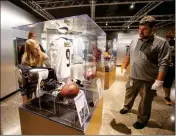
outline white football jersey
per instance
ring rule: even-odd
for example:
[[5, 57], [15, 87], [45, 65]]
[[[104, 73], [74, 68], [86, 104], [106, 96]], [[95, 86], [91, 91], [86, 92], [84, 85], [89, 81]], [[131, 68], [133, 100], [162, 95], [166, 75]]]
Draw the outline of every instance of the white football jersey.
[[73, 53], [72, 47], [73, 48], [71, 40], [69, 40], [63, 37], [61, 37], [59, 38], [54, 40], [50, 43], [49, 50], [49, 57], [51, 65], [51, 67], [55, 69], [57, 78], [59, 79], [57, 80], [60, 80], [70, 77], [70, 73], [71, 69], [70, 70], [71, 61], [71, 57]]
[[58, 20], [54, 20], [46, 21], [44, 25], [44, 31], [48, 32], [47, 31], [47, 29], [57, 30], [61, 33], [65, 33], [71, 31], [73, 28], [73, 18], [69, 17], [69, 18], [60, 19]]

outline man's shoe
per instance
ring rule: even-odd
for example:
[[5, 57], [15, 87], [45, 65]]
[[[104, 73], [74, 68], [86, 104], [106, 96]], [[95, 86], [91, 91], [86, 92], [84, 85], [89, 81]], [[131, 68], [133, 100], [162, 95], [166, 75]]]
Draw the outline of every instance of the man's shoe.
[[144, 124], [139, 122], [135, 122], [133, 125], [134, 128], [137, 129], [142, 129], [148, 124]]
[[165, 103], [170, 106], [174, 105], [173, 104], [173, 103], [169, 97], [165, 97]]
[[121, 115], [122, 114], [124, 114], [128, 113], [129, 110], [127, 110], [123, 108], [123, 109], [120, 110]]

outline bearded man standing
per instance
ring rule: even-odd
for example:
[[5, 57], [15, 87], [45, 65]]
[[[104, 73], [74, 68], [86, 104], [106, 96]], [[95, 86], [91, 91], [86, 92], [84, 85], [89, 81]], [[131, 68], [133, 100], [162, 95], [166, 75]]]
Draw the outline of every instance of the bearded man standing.
[[138, 94], [139, 93], [141, 97], [140, 103], [138, 107], [138, 109], [137, 122], [133, 124], [133, 127], [137, 129], [141, 129], [145, 127], [147, 124], [150, 118], [152, 103], [153, 99], [156, 94], [156, 90], [162, 89], [164, 77], [167, 70], [168, 63], [170, 58], [169, 43], [165, 39], [155, 35], [155, 19], [151, 16], [146, 16], [140, 21], [139, 26], [139, 38], [131, 42], [125, 61], [124, 70], [124, 74], [126, 75], [127, 74], [126, 69], [129, 63], [130, 63], [130, 77], [126, 85], [126, 90], [124, 106], [123, 107], [120, 111], [121, 114], [125, 114], [129, 112], [129, 111], [132, 107], [135, 99]]

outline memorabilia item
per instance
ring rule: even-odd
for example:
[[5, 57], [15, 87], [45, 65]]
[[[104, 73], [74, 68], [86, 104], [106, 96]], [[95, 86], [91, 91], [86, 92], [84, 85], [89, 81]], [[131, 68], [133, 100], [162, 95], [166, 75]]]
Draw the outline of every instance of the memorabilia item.
[[70, 72], [71, 58], [73, 45], [72, 46], [72, 41], [69, 39], [64, 37], [61, 37], [57, 38], [52, 41], [51, 42], [49, 48], [49, 57], [51, 65], [52, 68], [55, 69], [57, 78], [59, 81], [59, 79], [62, 80], [62, 79], [70, 77]]
[[91, 68], [87, 70], [84, 75], [85, 79], [89, 80], [94, 78], [96, 75], [95, 70], [94, 72], [93, 68]]
[[79, 91], [79, 87], [75, 82], [71, 82], [69, 83], [64, 85], [61, 90], [60, 94], [64, 97], [67, 98], [71, 98], [69, 99], [76, 97], [78, 95]]
[[77, 96], [77, 97], [74, 98], [75, 103], [79, 119], [81, 127], [83, 125], [88, 118], [90, 114], [86, 98], [84, 92], [85, 91], [80, 90], [80, 92]]

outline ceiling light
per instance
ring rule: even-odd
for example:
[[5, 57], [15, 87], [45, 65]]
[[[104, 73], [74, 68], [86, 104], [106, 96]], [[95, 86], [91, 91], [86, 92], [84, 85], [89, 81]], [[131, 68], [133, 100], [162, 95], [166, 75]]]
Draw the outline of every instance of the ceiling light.
[[130, 27], [131, 26], [126, 27], [129, 29]]
[[33, 24], [28, 25], [28, 27], [32, 28], [38, 25], [37, 24], [37, 23]]
[[133, 9], [134, 7], [135, 2], [134, 4], [133, 2], [130, 6], [130, 9]]
[[108, 25], [107, 21], [106, 23], [106, 27]]
[[173, 116], [171, 116], [171, 120], [174, 121], [175, 119], [175, 117]]

